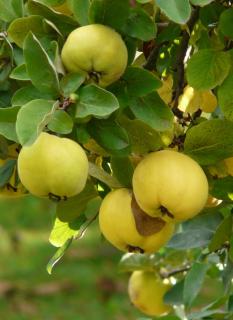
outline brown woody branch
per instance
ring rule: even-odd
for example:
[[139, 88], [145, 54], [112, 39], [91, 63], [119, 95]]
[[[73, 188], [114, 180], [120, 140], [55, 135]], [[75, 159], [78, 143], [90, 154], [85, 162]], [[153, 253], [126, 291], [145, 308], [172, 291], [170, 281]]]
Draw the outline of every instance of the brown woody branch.
[[155, 44], [155, 45], [151, 52], [150, 53], [148, 58], [146, 62], [143, 66], [143, 68], [148, 70], [151, 71], [155, 69], [155, 65], [159, 54], [160, 49], [162, 45], [162, 43], [161, 43], [158, 45]]
[[177, 57], [176, 61], [177, 79], [177, 85], [176, 89], [174, 93], [174, 97], [173, 101], [174, 101], [172, 112], [179, 118], [183, 118], [183, 112], [178, 109], [178, 104], [179, 96], [182, 94], [185, 83], [185, 82], [184, 59], [188, 48], [190, 36], [197, 21], [199, 16], [199, 7], [196, 7], [193, 11], [191, 16], [187, 24], [187, 25], [189, 32], [188, 31], [184, 31]]

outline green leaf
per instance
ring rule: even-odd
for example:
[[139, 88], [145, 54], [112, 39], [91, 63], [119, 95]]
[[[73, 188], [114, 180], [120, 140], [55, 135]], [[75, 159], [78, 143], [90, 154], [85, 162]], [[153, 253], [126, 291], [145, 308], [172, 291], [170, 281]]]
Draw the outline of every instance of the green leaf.
[[147, 13], [147, 12], [140, 8], [130, 8], [130, 13], [125, 25], [123, 26], [123, 30], [128, 36], [139, 39], [144, 41], [148, 41], [155, 38], [157, 32], [157, 28], [155, 23]]
[[215, 232], [218, 227], [222, 221], [223, 220], [222, 216], [219, 212], [219, 208], [210, 208], [210, 209], [202, 211], [202, 214], [195, 217], [182, 223], [182, 230], [184, 231], [204, 229], [207, 229], [211, 231]]
[[232, 263], [233, 261], [233, 236], [232, 234], [229, 242], [230, 246], [229, 253], [229, 258], [231, 261]]
[[212, 183], [211, 190], [211, 194], [218, 199], [221, 199], [229, 201], [229, 195], [232, 194], [233, 194], [233, 178], [232, 176], [228, 176], [220, 179], [214, 179]]
[[15, 168], [16, 162], [16, 160], [10, 159], [11, 160], [7, 160], [3, 165], [0, 165], [0, 188], [4, 187], [10, 179], [13, 174]]
[[233, 295], [230, 295], [228, 302], [228, 309], [232, 314], [233, 310]]
[[66, 36], [72, 32], [75, 27], [78, 27], [78, 23], [74, 19], [70, 17], [56, 12], [38, 1], [34, 0], [29, 0], [27, 5], [29, 13], [32, 15], [38, 15], [42, 16], [49, 21], [51, 21], [59, 30], [64, 36]]
[[58, 219], [62, 222], [70, 222], [74, 220], [80, 216], [82, 214], [83, 214], [89, 201], [94, 198], [97, 197], [98, 194], [93, 184], [88, 182], [85, 187], [83, 191], [81, 193], [74, 197], [69, 198], [67, 201], [65, 201], [58, 203], [56, 212]]
[[185, 141], [184, 145], [184, 149], [185, 153], [192, 157], [198, 162], [203, 165], [207, 165], [214, 164], [218, 161], [222, 160], [228, 157], [233, 156], [233, 127], [232, 122], [226, 120], [216, 119], [205, 121], [195, 126], [188, 130]]
[[233, 121], [233, 75], [231, 72], [218, 89], [218, 99], [219, 105], [226, 119]]
[[[157, 317], [156, 320], [181, 320], [181, 318], [176, 316], [170, 315], [167, 316]], [[144, 320], [150, 320], [148, 318]], [[139, 318], [138, 320], [140, 320]], [[143, 320], [142, 318], [141, 320]]]
[[13, 141], [18, 142], [18, 140], [16, 132], [16, 128], [15, 124], [17, 116], [19, 109], [19, 107], [12, 107], [8, 108], [0, 108], [0, 135], [2, 135], [6, 138]]
[[60, 89], [59, 86], [59, 81], [57, 73], [55, 67], [47, 54], [41, 45], [38, 39], [31, 33], [29, 33], [25, 40], [24, 45], [24, 54], [27, 71], [30, 78], [33, 84], [37, 89], [43, 93], [51, 94], [55, 97], [59, 96]]
[[124, 156], [129, 154], [130, 150], [129, 139], [126, 131], [116, 122], [112, 120], [108, 119], [109, 120], [92, 120], [87, 124], [87, 128], [89, 133], [99, 145], [112, 155], [119, 155]]
[[73, 121], [71, 117], [63, 110], [56, 110], [51, 120], [48, 125], [49, 130], [59, 134], [68, 134], [72, 132], [73, 126]]
[[[120, 81], [122, 85], [122, 88], [127, 95], [134, 97], [139, 97], [148, 94], [157, 89], [161, 86], [161, 81], [151, 72], [147, 70], [137, 67], [128, 67], [125, 72]], [[112, 87], [114, 90], [114, 85]], [[111, 86], [110, 89], [111, 91]]]
[[152, 128], [158, 131], [166, 131], [173, 128], [173, 120], [174, 116], [171, 110], [164, 102], [160, 97], [157, 92], [153, 92], [145, 96], [135, 99], [131, 99], [130, 108], [136, 118], [144, 122]]
[[218, 2], [214, 1], [214, 2], [205, 7], [201, 8], [200, 13], [200, 20], [201, 22], [204, 26], [209, 28], [210, 25], [218, 24], [219, 22], [219, 18], [221, 14], [225, 9], [224, 6], [222, 6], [220, 2]]
[[73, 238], [69, 238], [64, 245], [58, 249], [54, 255], [49, 261], [46, 268], [48, 273], [51, 274], [54, 267], [60, 260], [64, 255], [67, 250], [71, 244], [73, 240]]
[[7, 141], [4, 137], [0, 135], [0, 159], [5, 160], [8, 158], [8, 145]]
[[119, 103], [115, 96], [110, 92], [106, 90], [95, 85], [87, 85], [80, 89], [78, 93], [79, 93], [79, 98], [76, 104], [76, 118], [84, 118], [90, 115], [94, 116], [98, 118], [106, 118], [116, 110], [119, 108]]
[[44, 18], [40, 16], [36, 16], [30, 16], [17, 19], [14, 20], [10, 25], [8, 29], [8, 33], [13, 42], [17, 44], [20, 48], [23, 48], [23, 44], [26, 37], [30, 31], [38, 38], [40, 39], [42, 37], [47, 35], [48, 31], [45, 30], [44, 23]]
[[217, 229], [209, 245], [209, 249], [212, 253], [213, 252], [220, 248], [225, 242], [230, 240], [232, 229], [232, 218], [230, 215], [223, 220]]
[[42, 131], [47, 124], [48, 124], [52, 117], [57, 107], [57, 103], [53, 101], [49, 101], [40, 99], [34, 100], [21, 107], [20, 111], [18, 112], [16, 124], [16, 129], [17, 135], [21, 145], [30, 144], [34, 142], [34, 141]]
[[26, 66], [25, 64], [22, 64], [18, 66], [13, 69], [10, 75], [10, 78], [13, 79], [24, 81], [29, 81], [30, 79], [30, 78], [27, 73]]
[[139, 120], [135, 119], [136, 120], [131, 120], [125, 117], [123, 117], [119, 119], [119, 121], [120, 125], [126, 130], [129, 137], [130, 144], [132, 152], [139, 155], [143, 154], [147, 154], [149, 152], [159, 150], [162, 146], [163, 144], [160, 137], [159, 133], [153, 129], [145, 123]]
[[65, 3], [67, 1], [65, 0], [40, 0], [41, 3], [45, 4], [45, 5], [50, 7], [59, 6]]
[[191, 7], [188, 0], [156, 0], [156, 3], [161, 10], [167, 15], [169, 19], [177, 23], [181, 24], [185, 24], [188, 20], [191, 14]]
[[195, 312], [190, 313], [188, 317], [188, 320], [194, 320], [207, 319], [211, 319], [211, 320], [214, 318], [209, 318], [209, 316], [217, 316], [214, 319], [226, 319], [224, 315], [225, 315], [225, 312], [221, 310], [217, 309], [218, 310], [214, 309], [216, 310], [206, 310]]
[[200, 291], [205, 278], [205, 276], [209, 266], [207, 264], [201, 263], [195, 262], [192, 267], [187, 274], [185, 278], [183, 295], [183, 299], [185, 304], [190, 307]]
[[15, 106], [22, 106], [29, 102], [33, 100], [40, 99], [45, 99], [52, 100], [52, 95], [46, 93], [42, 93], [36, 89], [33, 85], [29, 85], [16, 90], [12, 98], [12, 105]]
[[89, 175], [95, 178], [104, 183], [111, 188], [119, 188], [123, 187], [117, 179], [109, 174], [100, 167], [95, 164], [91, 162], [89, 162]]
[[121, 0], [93, 0], [90, 7], [89, 12], [89, 20], [91, 24], [98, 23], [110, 26], [113, 28], [117, 30], [121, 29], [122, 25], [124, 25], [129, 14], [129, 1]]
[[179, 305], [183, 304], [183, 294], [184, 284], [184, 280], [182, 280], [178, 282], [164, 295], [164, 302], [168, 304], [175, 305]]
[[89, 24], [88, 16], [90, 8], [90, 0], [68, 0], [68, 2], [69, 6], [74, 14], [75, 17], [81, 26], [83, 26]]
[[55, 246], [59, 247], [63, 245], [68, 239], [72, 237], [75, 239], [79, 239], [84, 233], [88, 227], [97, 217], [101, 202], [102, 201], [100, 197], [95, 197], [90, 200], [85, 204], [85, 208], [83, 209], [82, 213], [80, 212], [79, 216], [71, 221], [61, 221], [58, 217], [56, 220], [49, 239], [50, 243]]
[[132, 272], [138, 270], [153, 271], [156, 262], [156, 258], [154, 257], [150, 257], [147, 255], [136, 253], [127, 253], [123, 255], [118, 265], [118, 271], [121, 272]]
[[191, 0], [191, 3], [194, 5], [201, 6], [202, 7], [209, 4], [210, 3], [214, 1], [215, 0]]
[[111, 167], [113, 171], [113, 174], [122, 185], [129, 188], [132, 186], [132, 178], [134, 170], [134, 168], [131, 161], [130, 161], [129, 157], [120, 157], [114, 156], [112, 157], [111, 158]]
[[77, 73], [70, 73], [66, 75], [65, 75], [61, 81], [61, 88], [63, 93], [65, 97], [69, 97], [69, 95], [76, 92], [79, 87], [83, 84], [85, 80], [85, 76], [81, 74]]
[[20, 17], [24, 15], [24, 1], [22, 0], [12, 0], [8, 2], [11, 2], [12, 7], [14, 11], [18, 18], [19, 17]]
[[[0, 19], [7, 22], [10, 22], [15, 19], [19, 17], [22, 13], [23, 4], [22, 0], [7, 0], [9, 1], [4, 0], [0, 0]], [[20, 8], [22, 9], [20, 10], [16, 10]]]
[[85, 216], [81, 214], [81, 216], [77, 218], [71, 222], [63, 222], [57, 218], [55, 220], [53, 228], [50, 235], [49, 240], [52, 245], [56, 247], [62, 247], [66, 242], [68, 240], [72, 238], [78, 234], [80, 228], [86, 220]]
[[209, 230], [210, 229], [202, 228], [204, 229], [200, 229], [190, 230], [175, 234], [166, 246], [166, 247], [175, 249], [180, 250], [192, 249], [197, 248], [203, 247], [209, 244], [213, 235], [213, 231]]
[[233, 8], [230, 8], [230, 9], [223, 11], [223, 12], [220, 17], [219, 22], [219, 27], [221, 31], [225, 36], [230, 38], [233, 39], [233, 28], [232, 24], [233, 16]]
[[231, 285], [233, 277], [233, 263], [230, 258], [229, 260], [228, 258], [227, 265], [226, 263], [225, 268], [222, 273], [222, 277], [224, 288], [226, 293], [228, 293], [230, 288], [231, 288]]
[[205, 90], [212, 89], [221, 84], [227, 76], [229, 72], [231, 64], [230, 61], [230, 55], [226, 52], [217, 51], [210, 49], [204, 49], [200, 50], [192, 56], [188, 62], [187, 67], [187, 79], [190, 86], [197, 90]]

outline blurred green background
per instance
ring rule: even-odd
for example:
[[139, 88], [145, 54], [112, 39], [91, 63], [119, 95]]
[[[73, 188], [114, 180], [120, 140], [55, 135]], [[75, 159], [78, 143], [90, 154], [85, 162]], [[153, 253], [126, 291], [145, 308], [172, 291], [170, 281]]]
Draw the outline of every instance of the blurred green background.
[[73, 243], [62, 260], [54, 269], [52, 275], [47, 274], [46, 267], [47, 263], [57, 249], [49, 244], [48, 240], [53, 220], [53, 203], [28, 196], [20, 199], [0, 199], [0, 319], [15, 320], [53, 320], [101, 320], [105, 319], [114, 320], [133, 320], [143, 317], [130, 303], [127, 294], [127, 288], [128, 274], [118, 274], [117, 265], [122, 255], [101, 239], [96, 222], [90, 227], [82, 239]]

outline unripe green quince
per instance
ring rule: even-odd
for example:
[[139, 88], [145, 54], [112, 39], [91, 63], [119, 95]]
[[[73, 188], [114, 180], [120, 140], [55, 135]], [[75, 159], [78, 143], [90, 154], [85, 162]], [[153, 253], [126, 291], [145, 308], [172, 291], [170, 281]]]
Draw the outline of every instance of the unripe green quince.
[[154, 272], [138, 271], [134, 271], [131, 276], [129, 280], [128, 289], [128, 293], [131, 301], [135, 307], [145, 314], [151, 316], [160, 316], [166, 314], [171, 311], [171, 307], [163, 302], [163, 298], [165, 294], [169, 289], [170, 285], [164, 283]]
[[68, 37], [63, 47], [61, 55], [65, 68], [70, 72], [84, 73], [89, 81], [97, 84], [102, 87], [105, 87], [119, 79], [126, 69], [128, 57], [128, 52], [125, 44], [120, 35], [115, 31], [109, 27], [99, 24], [92, 24], [75, 29]]
[[18, 171], [21, 182], [29, 192], [37, 196], [44, 197], [48, 196], [52, 197], [63, 198], [74, 196], [82, 191], [85, 186], [88, 174], [88, 160], [84, 150], [78, 143], [70, 139], [62, 138], [43, 132], [32, 145], [23, 147], [20, 152], [18, 159]]
[[134, 172], [133, 179], [133, 191], [138, 204], [145, 212], [152, 216], [159, 216], [166, 220], [179, 221], [190, 219], [199, 213], [205, 206], [208, 196], [208, 182], [204, 172], [197, 162], [188, 156], [173, 150], [162, 150], [157, 152], [153, 152], [148, 155], [139, 163]]
[[130, 252], [152, 253], [160, 249], [171, 237], [174, 231], [174, 225], [171, 223], [166, 223], [162, 230], [149, 236], [140, 235], [137, 229], [131, 207], [132, 194], [130, 190], [125, 188], [121, 188], [114, 191], [111, 191], [104, 199], [101, 205], [99, 215], [99, 223], [101, 232], [110, 243], [121, 251]]

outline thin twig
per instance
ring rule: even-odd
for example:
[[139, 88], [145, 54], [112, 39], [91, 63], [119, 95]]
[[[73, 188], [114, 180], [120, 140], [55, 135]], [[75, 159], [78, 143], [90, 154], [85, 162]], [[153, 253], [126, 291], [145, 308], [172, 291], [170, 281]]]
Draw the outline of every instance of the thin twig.
[[191, 267], [191, 265], [186, 265], [186, 266], [175, 269], [171, 270], [173, 271], [167, 272], [162, 272], [161, 271], [160, 276], [165, 279], [166, 278], [168, 278], [177, 274], [189, 271]]

